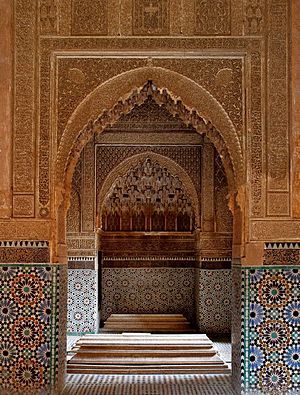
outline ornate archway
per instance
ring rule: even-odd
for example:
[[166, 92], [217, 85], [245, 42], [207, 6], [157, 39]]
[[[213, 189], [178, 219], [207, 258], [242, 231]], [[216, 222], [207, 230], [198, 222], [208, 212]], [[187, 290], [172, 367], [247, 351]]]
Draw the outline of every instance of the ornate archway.
[[[58, 151], [56, 165], [56, 200], [55, 204], [57, 220], [57, 251], [53, 260], [66, 260], [65, 214], [69, 206], [72, 175], [82, 149], [94, 133], [100, 133], [108, 126], [116, 122], [121, 116], [130, 112], [134, 107], [143, 104], [150, 95], [160, 105], [164, 104], [170, 113], [178, 116], [188, 125], [192, 125], [199, 134], [205, 134], [215, 146], [222, 160], [228, 179], [229, 189], [233, 194], [244, 181], [244, 164], [241, 145], [236, 131], [225, 110], [211, 94], [193, 81], [177, 73], [162, 68], [147, 67], [127, 72], [117, 76], [106, 82], [89, 94], [77, 108], [71, 117], [63, 134]], [[137, 89], [137, 85], [142, 87]]]

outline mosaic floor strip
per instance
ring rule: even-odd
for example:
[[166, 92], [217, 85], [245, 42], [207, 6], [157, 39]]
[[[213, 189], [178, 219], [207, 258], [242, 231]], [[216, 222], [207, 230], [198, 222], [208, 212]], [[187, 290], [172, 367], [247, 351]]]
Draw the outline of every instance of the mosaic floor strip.
[[106, 375], [67, 375], [66, 386], [62, 395], [156, 395], [234, 395], [231, 385], [231, 377], [220, 375], [154, 375], [135, 375], [131, 376], [125, 375], [118, 376]]

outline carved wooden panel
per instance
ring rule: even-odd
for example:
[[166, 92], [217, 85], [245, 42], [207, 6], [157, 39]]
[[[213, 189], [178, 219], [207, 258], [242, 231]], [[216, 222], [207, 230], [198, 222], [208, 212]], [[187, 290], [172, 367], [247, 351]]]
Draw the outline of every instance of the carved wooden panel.
[[231, 25], [230, 0], [195, 0], [195, 16], [196, 20], [195, 33], [201, 35], [231, 35]]
[[108, 0], [72, 0], [72, 35], [107, 35], [107, 4]]
[[133, 30], [134, 34], [139, 35], [164, 35], [169, 34], [170, 25], [169, 18], [169, 0], [134, 0], [133, 7]]
[[191, 200], [184, 190], [182, 183], [178, 176], [174, 176], [165, 168], [163, 168], [157, 163], [148, 158], [144, 162], [140, 162], [138, 166], [131, 169], [124, 177], [123, 175], [117, 178], [104, 202], [101, 212], [102, 222], [102, 229], [109, 231], [192, 231], [194, 226], [194, 212]]

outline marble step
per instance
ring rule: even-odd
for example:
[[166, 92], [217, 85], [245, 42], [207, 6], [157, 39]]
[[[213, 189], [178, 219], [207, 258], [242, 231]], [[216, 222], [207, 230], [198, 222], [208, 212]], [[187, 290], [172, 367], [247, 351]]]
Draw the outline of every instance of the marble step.
[[145, 348], [137, 350], [132, 348], [127, 350], [121, 349], [109, 349], [105, 348], [99, 349], [93, 349], [79, 348], [76, 352], [80, 358], [88, 358], [89, 356], [93, 356], [93, 358], [101, 358], [104, 354], [107, 358], [108, 356], [121, 357], [128, 357], [132, 358], [137, 357], [160, 357], [163, 353], [164, 357], [170, 357], [174, 356], [181, 357], [190, 357], [201, 356], [210, 357], [215, 355], [215, 349], [205, 350], [201, 350], [197, 349], [193, 350], [179, 350], [174, 348], [173, 350], [159, 349], [152, 349]]
[[162, 321], [181, 321], [185, 323], [186, 319], [183, 315], [179, 314], [112, 314], [106, 321], [106, 322], [115, 321], [126, 320], [126, 322], [131, 321], [144, 321], [144, 320], [157, 322]]
[[231, 370], [227, 366], [201, 365], [192, 365], [192, 364], [183, 366], [181, 365], [149, 365], [145, 366], [125, 365], [85, 365], [76, 364], [67, 366], [67, 373], [72, 374], [231, 374]]
[[204, 334], [154, 334], [140, 331], [136, 333], [132, 331], [119, 334], [92, 334], [84, 336], [77, 341], [72, 349], [73, 355], [68, 355], [67, 373], [106, 374], [207, 374], [230, 373], [229, 367], [219, 356], [213, 345], [212, 341]]
[[72, 364], [80, 363], [83, 364], [104, 364], [111, 365], [109, 364], [144, 365], [171, 365], [173, 364], [177, 365], [194, 364], [217, 365], [224, 365], [224, 363], [217, 355], [209, 356], [201, 356], [183, 357], [179, 355], [167, 357], [162, 353], [158, 356], [155, 357], [151, 356], [144, 357], [142, 356], [119, 356], [113, 357], [101, 354], [100, 357], [98, 354], [94, 355], [90, 353], [81, 355], [77, 352], [71, 359]]
[[112, 314], [105, 322], [101, 332], [120, 332], [124, 331], [137, 332], [153, 332], [158, 333], [162, 332], [171, 333], [193, 333], [194, 331], [187, 319], [181, 314]]

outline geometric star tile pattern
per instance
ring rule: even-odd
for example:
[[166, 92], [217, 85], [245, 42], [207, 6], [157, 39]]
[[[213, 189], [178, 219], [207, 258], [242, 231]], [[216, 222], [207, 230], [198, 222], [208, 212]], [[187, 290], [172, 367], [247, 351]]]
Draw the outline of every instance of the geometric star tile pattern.
[[97, 272], [96, 270], [88, 269], [68, 269], [68, 299], [67, 322], [67, 333], [96, 333], [98, 328], [98, 311]]
[[232, 288], [232, 273], [230, 269], [215, 270], [197, 269], [196, 295], [197, 305], [196, 304], [197, 321], [200, 332], [205, 333], [231, 333], [231, 310]]
[[245, 344], [244, 375], [244, 389], [249, 390], [260, 390], [267, 393], [300, 390], [300, 338], [299, 334], [300, 320], [300, 266], [267, 269], [263, 268], [253, 268], [242, 271], [243, 275], [244, 306], [243, 310], [244, 318], [244, 332], [242, 340]]
[[54, 283], [57, 279], [59, 270], [58, 266], [32, 264], [28, 265], [14, 264], [0, 264], [0, 364], [1, 368], [0, 383], [0, 392], [13, 394], [16, 389], [34, 391], [41, 388], [48, 389], [53, 388], [56, 374], [56, 356], [57, 352], [55, 344], [56, 338], [56, 287]]
[[182, 313], [189, 321], [194, 321], [194, 285], [195, 279], [193, 268], [104, 268], [102, 271], [102, 291], [101, 320], [106, 320], [111, 314], [116, 313], [122, 314], [131, 313], [143, 314], [156, 313], [164, 314], [173, 313]]

